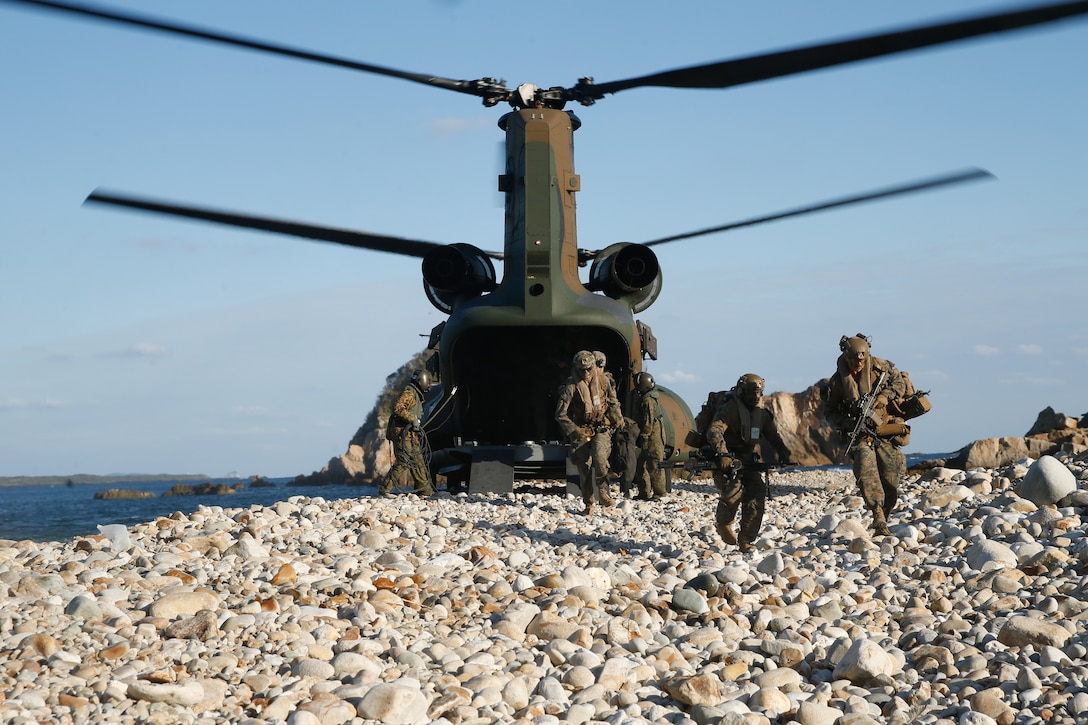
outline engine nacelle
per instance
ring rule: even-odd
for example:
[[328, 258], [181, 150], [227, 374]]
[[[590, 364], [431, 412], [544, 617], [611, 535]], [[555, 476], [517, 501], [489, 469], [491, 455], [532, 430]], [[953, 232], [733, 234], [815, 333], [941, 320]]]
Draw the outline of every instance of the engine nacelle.
[[435, 248], [426, 254], [422, 262], [424, 288], [431, 303], [442, 312], [449, 314], [458, 303], [491, 291], [496, 288], [496, 273], [492, 260], [483, 252], [471, 244], [456, 243]]
[[602, 292], [609, 297], [626, 302], [636, 312], [641, 312], [656, 300], [661, 288], [661, 270], [656, 256], [650, 248], [639, 244], [622, 242], [611, 245], [599, 253], [593, 260], [590, 271], [589, 289]]

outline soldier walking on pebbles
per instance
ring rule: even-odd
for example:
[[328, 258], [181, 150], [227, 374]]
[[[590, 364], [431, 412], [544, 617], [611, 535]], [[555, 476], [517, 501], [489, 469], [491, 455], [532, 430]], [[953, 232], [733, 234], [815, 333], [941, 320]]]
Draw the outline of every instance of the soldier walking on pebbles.
[[423, 434], [421, 420], [423, 413], [422, 403], [426, 392], [433, 385], [433, 378], [428, 370], [418, 370], [413, 373], [410, 381], [396, 402], [388, 422], [386, 437], [393, 443], [395, 462], [379, 486], [379, 495], [389, 495], [395, 487], [401, 486], [406, 475], [410, 476], [414, 485], [413, 492], [421, 496], [430, 496], [436, 493], [423, 454]]
[[[761, 440], [767, 441], [774, 449], [780, 465], [793, 465], [791, 455], [779, 433], [772, 413], [759, 405], [764, 387], [763, 377], [750, 373], [742, 376], [715, 413], [706, 435], [708, 443], [719, 457], [720, 465], [713, 474], [720, 496], [716, 511], [716, 529], [724, 543], [739, 544], [740, 551], [749, 551], [760, 530], [766, 506], [767, 485], [757, 449]], [[731, 527], [739, 507], [741, 512], [739, 540]]]
[[604, 506], [612, 506], [615, 502], [610, 493], [608, 481], [612, 430], [624, 421], [616, 396], [609, 394], [607, 379], [598, 372], [596, 361], [592, 352], [580, 350], [573, 358], [570, 380], [559, 388], [555, 418], [570, 445], [569, 459], [577, 466], [586, 515], [592, 513], [596, 499]]
[[901, 374], [891, 362], [872, 356], [868, 338], [860, 333], [852, 337], [842, 336], [839, 344], [841, 352], [829, 385], [825, 402], [825, 417], [840, 433], [852, 459], [853, 471], [866, 507], [872, 512], [874, 533], [881, 535], [889, 535], [888, 520], [897, 502], [899, 482], [906, 474], [905, 457], [899, 447], [910, 432], [902, 419], [888, 415], [888, 405], [904, 398], [906, 386]]
[[664, 459], [665, 447], [665, 435], [662, 420], [663, 415], [653, 376], [647, 372], [640, 372], [635, 379], [635, 388], [639, 397], [636, 416], [639, 428], [638, 441], [639, 452], [635, 482], [639, 498], [645, 500], [666, 498], [665, 472], [659, 466]]

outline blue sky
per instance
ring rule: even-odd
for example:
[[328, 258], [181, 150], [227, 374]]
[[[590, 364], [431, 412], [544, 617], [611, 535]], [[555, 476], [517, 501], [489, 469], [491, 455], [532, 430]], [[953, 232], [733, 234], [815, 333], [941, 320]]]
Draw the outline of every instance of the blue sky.
[[[443, 318], [422, 295], [418, 260], [80, 204], [96, 187], [295, 220], [499, 250], [503, 212], [495, 186], [500, 156], [499, 108], [485, 109], [476, 99], [407, 82], [0, 5], [0, 381], [0, 475], [154, 472], [288, 476], [317, 470], [343, 451], [391, 372], [425, 344], [422, 336]], [[1088, 333], [1084, 324], [1088, 201], [1088, 21], [1073, 22], [721, 91], [633, 89], [576, 110], [584, 125], [575, 135], [580, 244], [595, 249], [616, 241], [642, 241], [978, 165], [999, 179], [658, 247], [665, 289], [643, 318], [658, 337], [660, 357], [647, 368], [697, 408], [708, 390], [727, 388], [744, 372], [763, 374], [770, 390], [800, 391], [832, 371], [841, 334], [871, 334], [875, 355], [892, 359], [933, 395], [934, 410], [914, 425], [913, 452], [951, 451], [976, 438], [1023, 434], [1046, 405], [1075, 416], [1088, 412]], [[117, 1], [108, 5], [418, 73], [568, 86], [587, 74], [599, 82], [1010, 7], [990, 1], [898, 3], [828, 1], [550, 3], [466, 2], [287, 2]]]

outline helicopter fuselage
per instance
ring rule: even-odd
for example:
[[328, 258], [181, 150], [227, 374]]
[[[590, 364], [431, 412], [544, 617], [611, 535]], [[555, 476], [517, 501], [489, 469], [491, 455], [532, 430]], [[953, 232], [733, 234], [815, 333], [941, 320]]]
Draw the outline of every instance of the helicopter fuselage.
[[[432, 338], [439, 379], [439, 398], [456, 391], [450, 400], [431, 401], [438, 412], [426, 425], [434, 449], [470, 444], [483, 446], [564, 443], [554, 416], [557, 389], [569, 376], [569, 362], [579, 349], [604, 352], [625, 413], [634, 405], [633, 381], [647, 355], [656, 357], [656, 350], [643, 347], [652, 337], [648, 327], [635, 321], [634, 313], [651, 303], [660, 289], [660, 272], [654, 252], [638, 244], [615, 244], [594, 256], [588, 284], [580, 280], [575, 195], [581, 186], [573, 164], [573, 134], [580, 124], [575, 115], [559, 110], [542, 108], [513, 111], [499, 121], [506, 134], [506, 167], [499, 184], [506, 197], [506, 222], [502, 280], [489, 283], [484, 252], [462, 244], [456, 259], [465, 263], [447, 266], [449, 252], [438, 250], [423, 261], [424, 275], [430, 298], [450, 316]], [[658, 388], [668, 415], [669, 451], [677, 454], [693, 422], [689, 407], [671, 391]]]

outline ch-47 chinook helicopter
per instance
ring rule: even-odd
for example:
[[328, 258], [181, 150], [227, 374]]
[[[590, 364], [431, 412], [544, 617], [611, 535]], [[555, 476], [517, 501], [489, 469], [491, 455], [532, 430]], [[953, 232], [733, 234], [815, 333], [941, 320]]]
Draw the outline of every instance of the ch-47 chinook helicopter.
[[[566, 87], [540, 87], [529, 82], [510, 88], [497, 79], [458, 80], [362, 63], [98, 7], [40, 0], [0, 0], [55, 11], [386, 76], [480, 98], [485, 106], [508, 106], [498, 125], [505, 132], [505, 168], [498, 181], [505, 198], [505, 232], [502, 252], [488, 252], [469, 244], [443, 244], [231, 213], [102, 191], [92, 192], [87, 201], [388, 252], [421, 259], [424, 294], [448, 318], [432, 330], [428, 346], [439, 384], [429, 392], [426, 427], [435, 456], [432, 464], [451, 480], [489, 489], [509, 487], [518, 473], [561, 470], [567, 449], [553, 418], [556, 390], [569, 373], [568, 363], [578, 349], [603, 351], [626, 410], [633, 404], [634, 379], [646, 359], [657, 359], [656, 341], [650, 329], [635, 318], [658, 299], [663, 277], [653, 246], [777, 219], [986, 177], [986, 171], [968, 171], [640, 243], [615, 243], [593, 251], [577, 246], [575, 194], [581, 189], [573, 158], [573, 137], [581, 122], [567, 107], [576, 103], [588, 107], [614, 93], [644, 87], [722, 89], [1088, 14], [1087, 1], [1057, 3], [673, 70], [604, 83], [585, 77]], [[661, 387], [670, 456], [683, 456], [685, 435], [693, 426], [691, 411], [681, 398]], [[495, 260], [502, 263], [502, 276], [496, 273]], [[589, 267], [585, 282], [578, 269]]]

